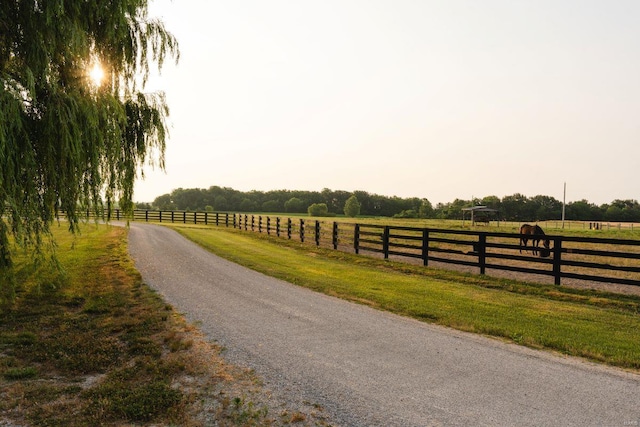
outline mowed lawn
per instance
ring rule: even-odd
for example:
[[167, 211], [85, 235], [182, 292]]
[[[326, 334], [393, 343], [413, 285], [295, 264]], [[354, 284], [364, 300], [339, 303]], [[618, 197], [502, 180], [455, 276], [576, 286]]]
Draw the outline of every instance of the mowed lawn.
[[640, 297], [572, 289], [548, 285], [533, 284], [457, 273], [397, 263], [333, 251], [282, 239], [231, 229], [189, 225], [172, 225], [183, 235], [220, 256], [266, 274], [324, 293], [425, 321], [508, 340], [529, 347], [549, 350], [640, 371]]

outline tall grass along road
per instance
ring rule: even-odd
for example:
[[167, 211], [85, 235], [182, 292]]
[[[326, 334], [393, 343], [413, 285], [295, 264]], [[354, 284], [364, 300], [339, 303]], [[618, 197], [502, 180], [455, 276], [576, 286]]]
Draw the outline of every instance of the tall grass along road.
[[253, 368], [276, 399], [303, 406], [314, 405], [321, 407], [335, 425], [361, 426], [500, 425], [625, 426], [640, 422], [640, 375], [531, 349], [398, 316], [314, 292], [253, 271], [215, 256], [167, 228], [132, 222], [129, 237], [130, 252], [144, 280], [191, 320], [199, 323], [204, 333], [226, 349], [225, 356], [230, 362]]

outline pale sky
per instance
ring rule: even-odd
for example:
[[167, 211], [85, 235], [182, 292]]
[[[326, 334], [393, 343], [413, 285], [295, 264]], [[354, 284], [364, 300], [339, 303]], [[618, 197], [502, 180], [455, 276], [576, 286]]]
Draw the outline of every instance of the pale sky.
[[177, 188], [206, 188], [215, 185], [242, 190], [360, 190], [388, 196], [428, 198], [433, 204], [493, 195], [500, 197], [520, 192], [526, 196], [545, 195], [563, 200], [563, 183], [567, 184], [567, 202], [586, 199], [599, 205], [618, 199], [640, 199], [640, 0], [253, 0], [151, 0], [150, 15], [160, 18], [180, 42], [181, 60], [177, 67], [167, 62], [161, 76], [152, 80], [147, 89], [164, 89], [171, 111], [171, 132], [166, 151], [166, 172], [145, 168], [146, 179], [136, 183], [134, 201], [150, 201]]

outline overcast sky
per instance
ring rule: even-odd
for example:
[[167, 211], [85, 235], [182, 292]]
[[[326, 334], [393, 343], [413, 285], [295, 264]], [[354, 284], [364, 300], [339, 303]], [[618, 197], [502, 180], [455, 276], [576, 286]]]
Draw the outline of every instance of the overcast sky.
[[215, 185], [244, 190], [362, 190], [380, 195], [428, 198], [433, 204], [493, 195], [500, 197], [517, 193], [563, 198], [563, 183], [567, 183], [567, 202], [585, 199], [600, 205], [618, 199], [640, 199], [640, 0], [231, 0], [151, 0], [150, 15], [160, 18], [180, 42], [181, 59], [177, 67], [167, 62], [161, 76], [152, 80], [147, 88], [165, 90], [170, 108], [171, 133], [166, 152], [166, 172], [145, 168], [146, 179], [136, 183], [134, 201], [149, 201], [176, 188], [206, 188]]

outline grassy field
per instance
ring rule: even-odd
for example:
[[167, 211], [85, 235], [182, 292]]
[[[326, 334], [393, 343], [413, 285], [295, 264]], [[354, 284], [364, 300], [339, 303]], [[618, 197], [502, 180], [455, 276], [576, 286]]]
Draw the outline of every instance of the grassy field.
[[[273, 218], [280, 217], [283, 221], [290, 217], [294, 223], [302, 219], [309, 223], [316, 220], [325, 223], [330, 223], [334, 222], [350, 224], [354, 223], [414, 227], [423, 227], [443, 229], [459, 229], [495, 232], [517, 233], [523, 223], [515, 221], [491, 221], [490, 225], [479, 224], [473, 225], [469, 219], [464, 220], [401, 218], [359, 216], [355, 218], [347, 217], [343, 215], [332, 217], [313, 217], [306, 214], [278, 213], [253, 214], [256, 221], [259, 215], [266, 221], [267, 217]], [[602, 223], [603, 228], [599, 230], [589, 229], [589, 222], [583, 221], [565, 221], [564, 226], [561, 220], [548, 220], [537, 223], [548, 233], [558, 235], [568, 235], [613, 238], [640, 239], [640, 223]], [[252, 214], [247, 214], [249, 220]]]
[[[259, 380], [250, 373], [224, 363], [219, 350], [143, 283], [128, 255], [126, 228], [86, 225], [75, 239], [62, 228], [54, 228], [62, 271], [43, 264], [36, 268], [30, 260], [18, 255], [15, 297], [0, 304], [0, 424], [45, 426], [126, 425], [325, 425], [320, 407], [315, 414], [279, 407], [270, 410], [268, 395], [262, 390]], [[584, 291], [453, 273], [353, 255], [238, 230], [175, 224], [177, 230], [217, 254], [254, 269], [321, 292], [426, 321], [491, 336], [535, 348], [554, 351], [640, 372], [640, 297]], [[7, 283], [0, 283], [3, 292], [9, 288]]]
[[[249, 372], [226, 364], [219, 354], [220, 349], [206, 341], [196, 328], [190, 325], [156, 294], [143, 284], [128, 255], [126, 228], [88, 225], [76, 239], [58, 226], [54, 231], [58, 247], [57, 254], [62, 271], [45, 264], [37, 268], [22, 255], [17, 258], [17, 285], [14, 298], [0, 305], [0, 425], [65, 426], [177, 425], [186, 426], [217, 425], [290, 425], [322, 425], [321, 418], [287, 409], [269, 410], [268, 398], [257, 379]], [[0, 283], [5, 291], [9, 283]]]
[[462, 274], [379, 260], [323, 249], [253, 233], [244, 233], [233, 229], [183, 225], [172, 225], [175, 229], [197, 243], [221, 256], [259, 271], [311, 289], [410, 317], [459, 329], [496, 337], [534, 348], [545, 349], [634, 370], [640, 370], [640, 348], [637, 344], [640, 334], [640, 297], [533, 284]]

